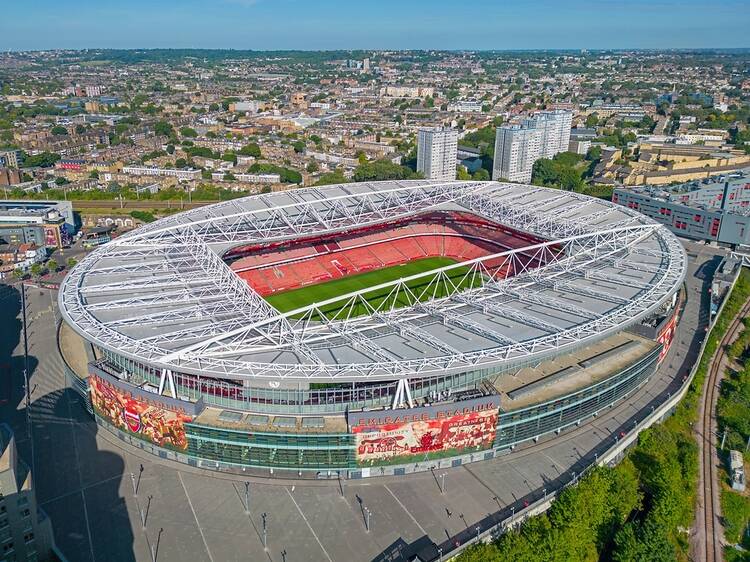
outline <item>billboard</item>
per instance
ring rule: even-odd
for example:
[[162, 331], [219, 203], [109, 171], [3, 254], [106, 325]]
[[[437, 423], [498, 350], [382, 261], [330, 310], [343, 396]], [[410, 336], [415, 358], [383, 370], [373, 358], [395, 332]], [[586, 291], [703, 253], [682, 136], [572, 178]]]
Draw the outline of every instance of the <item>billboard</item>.
[[90, 374], [89, 381], [92, 405], [96, 413], [117, 428], [131, 433], [160, 447], [181, 451], [188, 449], [184, 424], [193, 420], [185, 411], [170, 407], [155, 394], [152, 400], [144, 398], [141, 391], [138, 396], [94, 374]]
[[357, 465], [365, 467], [392, 464], [401, 464], [466, 454], [491, 448], [494, 442], [498, 420], [499, 396], [491, 396], [441, 405], [408, 409], [349, 413], [349, 423], [351, 431], [355, 436]]

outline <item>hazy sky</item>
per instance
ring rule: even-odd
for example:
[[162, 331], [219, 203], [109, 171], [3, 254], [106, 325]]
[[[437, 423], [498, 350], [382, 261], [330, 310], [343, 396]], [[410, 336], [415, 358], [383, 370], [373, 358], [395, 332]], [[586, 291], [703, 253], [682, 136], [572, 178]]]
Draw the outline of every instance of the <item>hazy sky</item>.
[[122, 48], [149, 47], [180, 47], [270, 49], [428, 49], [661, 48], [750, 47], [750, 0], [451, 0], [118, 0], [5, 0], [0, 11], [0, 50], [103, 47]]

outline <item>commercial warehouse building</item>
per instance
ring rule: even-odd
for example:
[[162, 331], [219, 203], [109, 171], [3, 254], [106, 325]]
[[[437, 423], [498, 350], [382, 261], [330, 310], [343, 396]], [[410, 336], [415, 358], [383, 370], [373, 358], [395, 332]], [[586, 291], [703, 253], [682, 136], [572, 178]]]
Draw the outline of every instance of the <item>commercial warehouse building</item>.
[[666, 226], [673, 232], [683, 237], [734, 246], [750, 244], [750, 170], [746, 170], [724, 176], [667, 187], [642, 186], [631, 188], [618, 188], [614, 191], [612, 201], [642, 213]]
[[22, 244], [33, 244], [39, 247], [62, 247], [76, 231], [75, 220], [71, 201], [38, 201], [0, 200], [0, 243], [17, 245]]

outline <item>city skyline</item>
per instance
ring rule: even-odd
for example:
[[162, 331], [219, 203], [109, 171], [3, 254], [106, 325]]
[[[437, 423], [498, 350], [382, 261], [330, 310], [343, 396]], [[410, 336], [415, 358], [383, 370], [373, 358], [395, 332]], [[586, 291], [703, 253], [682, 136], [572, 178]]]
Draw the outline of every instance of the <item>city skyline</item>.
[[656, 3], [639, 0], [626, 4], [577, 0], [561, 4], [546, 0], [524, 3], [477, 1], [473, 10], [463, 10], [457, 15], [455, 5], [444, 0], [406, 4], [389, 1], [348, 5], [338, 0], [305, 3], [294, 0], [224, 0], [208, 5], [198, 0], [149, 2], [136, 0], [125, 5], [104, 5], [88, 0], [78, 2], [41, 0], [32, 6], [12, 4], [4, 8], [5, 19], [0, 24], [0, 49], [6, 51], [99, 48], [222, 48], [268, 50], [404, 49], [479, 50], [508, 49], [620, 49], [747, 48], [746, 30], [750, 20], [747, 2], [732, 0], [713, 2], [662, 0]]

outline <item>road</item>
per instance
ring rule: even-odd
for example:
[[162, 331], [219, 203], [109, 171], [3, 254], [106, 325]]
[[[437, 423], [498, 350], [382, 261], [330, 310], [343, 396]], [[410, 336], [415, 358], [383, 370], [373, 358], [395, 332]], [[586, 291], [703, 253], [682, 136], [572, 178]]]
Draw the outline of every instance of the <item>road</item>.
[[[435, 472], [343, 482], [274, 480], [237, 477], [171, 464], [119, 442], [115, 436], [98, 428], [81, 406], [79, 396], [65, 388], [62, 360], [56, 348], [56, 323], [58, 319], [53, 292], [35, 289], [28, 291], [33, 456], [26, 431], [22, 393], [16, 390], [10, 403], [0, 407], [0, 414], [11, 423], [19, 438], [19, 453], [33, 464], [39, 504], [52, 518], [57, 544], [71, 561], [150, 560], [151, 546], [158, 546], [158, 561], [204, 560], [214, 562], [235, 560], [304, 561], [355, 561], [384, 560], [425, 535], [447, 546], [475, 535], [477, 525], [486, 526], [570, 480], [612, 444], [621, 431], [632, 431], [639, 420], [678, 389], [688, 368], [696, 359], [706, 315], [707, 280], [694, 277], [703, 263], [714, 264], [712, 249], [701, 246], [691, 249], [686, 307], [672, 349], [656, 375], [626, 400], [576, 429], [517, 448], [513, 453], [488, 461]], [[20, 390], [19, 367], [23, 352], [18, 315], [18, 292], [3, 286], [0, 298], [0, 364], [12, 353], [13, 382]], [[261, 514], [267, 513], [267, 551], [263, 548]], [[250, 514], [245, 513], [244, 497], [245, 481], [249, 482]], [[371, 530], [365, 528], [365, 508], [371, 512]], [[440, 490], [441, 474], [445, 473], [445, 493]], [[135, 495], [130, 474], [134, 475], [138, 489]], [[147, 516], [144, 530], [141, 511]]]

